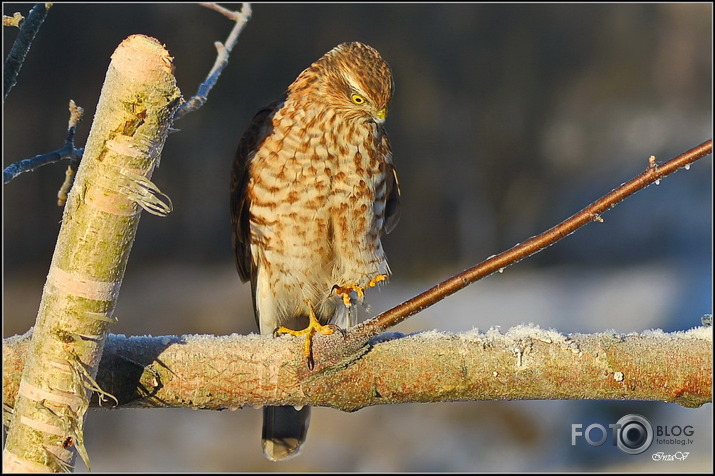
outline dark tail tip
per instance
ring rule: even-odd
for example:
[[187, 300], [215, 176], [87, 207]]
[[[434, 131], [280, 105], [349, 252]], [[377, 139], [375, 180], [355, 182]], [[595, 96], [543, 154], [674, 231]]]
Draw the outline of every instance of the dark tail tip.
[[292, 406], [279, 406], [277, 407], [264, 407], [264, 415], [262, 441], [264, 456], [271, 461], [279, 461], [289, 459], [296, 456], [300, 453], [301, 447], [306, 438], [310, 417], [310, 407], [304, 407], [299, 410]]

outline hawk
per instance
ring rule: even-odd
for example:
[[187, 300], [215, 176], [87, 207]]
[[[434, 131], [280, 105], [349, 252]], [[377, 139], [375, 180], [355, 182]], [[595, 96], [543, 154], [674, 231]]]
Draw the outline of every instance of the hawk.
[[[254, 312], [261, 334], [286, 333], [305, 336], [307, 365], [312, 366], [311, 339], [315, 331], [330, 335], [336, 326], [346, 328], [357, 323], [355, 304], [362, 302], [365, 290], [388, 278], [390, 272], [380, 237], [393, 229], [399, 218], [399, 188], [390, 145], [383, 126], [394, 88], [391, 69], [374, 48], [358, 42], [339, 44], [302, 72], [281, 98], [259, 111], [241, 138], [232, 168], [231, 195], [232, 238], [238, 272], [243, 282], [251, 281]], [[264, 455], [273, 462], [297, 455], [306, 436], [310, 407], [265, 407], [262, 439]]]

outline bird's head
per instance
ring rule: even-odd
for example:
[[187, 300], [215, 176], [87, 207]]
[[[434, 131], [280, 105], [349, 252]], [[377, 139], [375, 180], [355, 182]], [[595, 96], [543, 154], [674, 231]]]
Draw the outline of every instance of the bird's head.
[[389, 103], [392, 97], [394, 86], [391, 69], [374, 48], [359, 42], [341, 43], [332, 49], [303, 72], [289, 88], [289, 92], [310, 94], [315, 102], [320, 102], [322, 107], [330, 107], [344, 115], [346, 119], [368, 120], [380, 124], [384, 122], [387, 115]]

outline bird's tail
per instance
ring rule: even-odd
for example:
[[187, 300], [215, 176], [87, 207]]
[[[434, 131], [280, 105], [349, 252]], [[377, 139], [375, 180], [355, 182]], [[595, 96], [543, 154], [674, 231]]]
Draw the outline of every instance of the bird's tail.
[[298, 410], [291, 406], [264, 407], [262, 441], [264, 456], [271, 461], [279, 461], [289, 459], [298, 455], [305, 440], [310, 420], [310, 407], [305, 406]]

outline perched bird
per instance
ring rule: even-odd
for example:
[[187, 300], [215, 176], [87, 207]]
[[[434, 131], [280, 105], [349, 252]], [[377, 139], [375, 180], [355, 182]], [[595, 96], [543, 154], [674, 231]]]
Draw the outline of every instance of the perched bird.
[[[355, 304], [362, 302], [365, 290], [386, 279], [390, 273], [380, 237], [393, 229], [399, 219], [399, 189], [390, 146], [383, 126], [393, 91], [393, 80], [390, 67], [373, 47], [357, 42], [339, 44], [302, 72], [281, 98], [259, 111], [241, 138], [232, 168], [231, 197], [232, 234], [238, 272], [242, 280], [251, 282], [254, 312], [261, 334], [286, 333], [306, 336], [305, 352], [308, 365], [312, 367], [311, 337], [316, 332], [331, 334], [335, 325], [346, 328], [356, 324]], [[297, 455], [306, 436], [310, 413], [310, 407], [265, 407], [262, 439], [264, 455], [273, 462]]]

